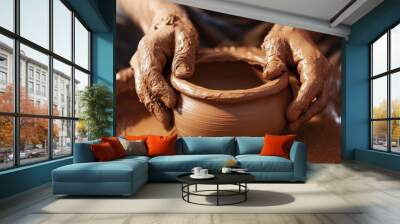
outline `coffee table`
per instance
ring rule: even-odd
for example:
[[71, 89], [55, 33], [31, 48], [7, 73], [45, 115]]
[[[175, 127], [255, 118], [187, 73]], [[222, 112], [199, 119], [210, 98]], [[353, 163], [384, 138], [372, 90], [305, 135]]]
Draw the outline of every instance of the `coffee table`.
[[[247, 194], [249, 190], [246, 184], [255, 180], [255, 178], [253, 175], [246, 173], [234, 173], [224, 174], [220, 173], [212, 174], [216, 176], [211, 179], [194, 179], [190, 177], [191, 173], [186, 174], [178, 175], [177, 180], [182, 183], [181, 192], [182, 190], [182, 199], [189, 203], [201, 205], [215, 205], [219, 206], [228, 205], [232, 205], [244, 202], [247, 200]], [[216, 204], [206, 204], [194, 202], [190, 200], [191, 196], [216, 197]], [[240, 196], [239, 200], [229, 203], [225, 203], [221, 202], [221, 197], [231, 197], [233, 196]], [[198, 190], [197, 185], [214, 185], [216, 186], [215, 190]], [[220, 189], [220, 185], [234, 185], [238, 186], [237, 190], [230, 190]], [[190, 190], [190, 186], [195, 186], [195, 190], [193, 191]], [[214, 192], [216, 194], [205, 194], [210, 192]]]

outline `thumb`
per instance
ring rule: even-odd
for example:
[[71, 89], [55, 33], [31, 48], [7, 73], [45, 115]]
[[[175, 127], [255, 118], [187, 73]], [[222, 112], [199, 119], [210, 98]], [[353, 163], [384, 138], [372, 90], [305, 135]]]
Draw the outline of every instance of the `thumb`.
[[273, 39], [268, 39], [263, 43], [262, 48], [266, 53], [265, 57], [266, 61], [266, 64], [263, 71], [262, 78], [265, 80], [270, 80], [275, 78], [279, 76], [288, 71], [286, 64], [287, 63], [285, 59], [288, 58], [287, 56], [290, 50], [285, 40], [278, 38], [271, 38]]
[[176, 27], [175, 34], [175, 46], [174, 55], [172, 63], [172, 71], [175, 76], [179, 78], [186, 78], [192, 76], [194, 71], [196, 56], [197, 51], [199, 43], [197, 33], [194, 29], [183, 28], [181, 27]]

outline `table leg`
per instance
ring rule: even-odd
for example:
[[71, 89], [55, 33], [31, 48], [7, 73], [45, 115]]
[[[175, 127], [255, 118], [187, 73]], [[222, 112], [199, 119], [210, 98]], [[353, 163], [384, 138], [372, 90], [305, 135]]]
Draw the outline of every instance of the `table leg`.
[[190, 192], [190, 184], [188, 184], [187, 187], [187, 192], [188, 190], [187, 197], [187, 201], [190, 202], [189, 198]]
[[182, 199], [184, 199], [184, 185], [182, 182], [181, 189]]
[[247, 191], [248, 193], [247, 185], [247, 181], [245, 184], [245, 201], [247, 201]]
[[219, 206], [219, 184], [217, 184], [217, 206]]
[[195, 184], [195, 192], [197, 192], [198, 191], [197, 184]]

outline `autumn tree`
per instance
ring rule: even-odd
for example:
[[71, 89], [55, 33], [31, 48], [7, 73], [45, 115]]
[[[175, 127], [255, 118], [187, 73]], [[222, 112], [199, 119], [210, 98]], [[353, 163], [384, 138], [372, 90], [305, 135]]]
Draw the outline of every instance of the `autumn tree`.
[[[24, 149], [26, 145], [36, 145], [40, 144], [44, 146], [47, 142], [48, 136], [48, 118], [38, 118], [26, 117], [24, 116], [20, 118], [20, 148]], [[12, 149], [13, 145], [13, 116], [0, 116], [0, 147], [5, 148]], [[20, 107], [21, 113], [26, 114], [48, 114], [48, 106], [42, 106], [47, 104], [34, 105], [33, 101], [30, 100], [27, 91], [22, 86], [20, 89]], [[0, 111], [7, 112], [13, 112], [14, 102], [13, 91], [13, 85], [9, 85], [4, 93], [0, 93]], [[53, 128], [53, 139], [59, 135], [59, 129], [56, 125]]]
[[[377, 121], [373, 122], [373, 130], [374, 138], [386, 138], [387, 134], [387, 122], [389, 121]], [[373, 118], [386, 118], [388, 117], [387, 106], [387, 102], [388, 101], [384, 100], [378, 104], [378, 106], [373, 107]], [[399, 141], [400, 135], [400, 121], [394, 120], [392, 120], [390, 126], [391, 124], [391, 129], [392, 141]], [[391, 117], [400, 117], [400, 100], [396, 99], [394, 99], [391, 103]]]

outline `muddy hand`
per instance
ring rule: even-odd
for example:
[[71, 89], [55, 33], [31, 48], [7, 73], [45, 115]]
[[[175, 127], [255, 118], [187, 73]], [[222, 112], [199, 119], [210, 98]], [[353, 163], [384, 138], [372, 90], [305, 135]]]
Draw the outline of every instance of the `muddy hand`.
[[298, 75], [297, 82], [292, 80], [290, 83], [292, 90], [298, 90], [294, 92], [293, 101], [289, 104], [286, 115], [289, 122], [289, 131], [294, 132], [304, 123], [311, 119], [315, 115], [319, 113], [324, 109], [328, 102], [336, 92], [336, 86], [334, 80], [335, 69], [326, 58], [319, 50], [310, 36], [310, 32], [290, 27], [278, 25], [274, 26], [266, 37], [262, 46], [266, 54], [268, 65], [264, 70], [263, 77], [265, 80], [272, 79], [280, 75], [284, 72], [288, 71], [288, 67], [294, 67], [297, 71]]
[[[135, 88], [140, 101], [144, 104], [147, 110], [154, 115], [156, 119], [163, 123], [164, 127], [169, 128], [172, 126], [172, 113], [171, 109], [175, 106], [177, 100], [176, 94], [170, 85], [167, 77], [164, 77], [163, 72], [166, 67], [170, 67], [173, 75], [182, 78], [190, 77], [193, 73], [196, 54], [199, 44], [197, 32], [194, 27], [181, 8], [174, 4], [165, 1], [155, 0], [150, 1], [120, 1], [123, 8], [133, 19], [137, 19], [144, 30], [145, 34], [139, 43], [137, 50], [129, 63], [135, 72]], [[142, 13], [142, 17], [138, 17], [136, 12]], [[140, 11], [135, 11], [139, 7]], [[151, 19], [146, 19], [150, 15]], [[167, 66], [167, 62], [172, 64]]]

